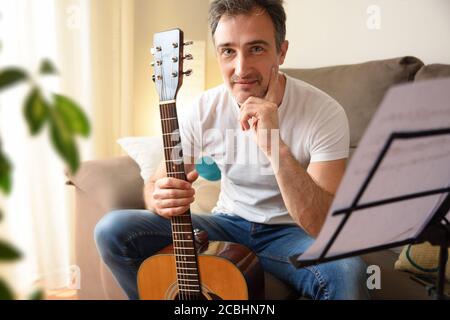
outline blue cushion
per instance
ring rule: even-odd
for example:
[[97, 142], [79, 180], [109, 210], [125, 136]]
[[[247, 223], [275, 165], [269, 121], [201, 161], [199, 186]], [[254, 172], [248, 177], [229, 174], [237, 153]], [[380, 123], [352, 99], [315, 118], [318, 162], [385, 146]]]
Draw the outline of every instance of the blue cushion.
[[200, 162], [201, 163], [197, 163], [195, 167], [200, 176], [207, 180], [212, 181], [217, 181], [221, 179], [221, 173], [217, 165], [214, 160], [210, 157], [203, 157]]

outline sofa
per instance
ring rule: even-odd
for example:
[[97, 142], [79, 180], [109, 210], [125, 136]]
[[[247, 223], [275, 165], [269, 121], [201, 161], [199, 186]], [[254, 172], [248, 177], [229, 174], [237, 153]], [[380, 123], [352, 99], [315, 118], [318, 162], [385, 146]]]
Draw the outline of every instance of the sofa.
[[[81, 268], [81, 287], [78, 292], [79, 299], [126, 299], [109, 271], [101, 261], [96, 250], [93, 235], [95, 224], [109, 211], [117, 209], [144, 209], [144, 203], [142, 193], [143, 183], [139, 167], [129, 155], [115, 158], [83, 162], [76, 175], [72, 176], [66, 173], [68, 178], [67, 185], [74, 187], [76, 210], [75, 243], [76, 249], [76, 264]], [[284, 69], [285, 73], [305, 81], [321, 89], [337, 100], [345, 109], [349, 119], [351, 134], [351, 155], [357, 146], [372, 116], [376, 111], [388, 89], [395, 85], [412, 81], [419, 81], [439, 77], [450, 77], [450, 65], [425, 65], [417, 58], [408, 56], [399, 58], [313, 69]], [[378, 265], [381, 269], [381, 289], [370, 290], [371, 299], [429, 299], [425, 286], [408, 273], [395, 270], [394, 264], [398, 257], [398, 251], [386, 250], [361, 256], [368, 265]], [[285, 284], [267, 272], [265, 278], [265, 289], [266, 299], [296, 299], [301, 298]]]

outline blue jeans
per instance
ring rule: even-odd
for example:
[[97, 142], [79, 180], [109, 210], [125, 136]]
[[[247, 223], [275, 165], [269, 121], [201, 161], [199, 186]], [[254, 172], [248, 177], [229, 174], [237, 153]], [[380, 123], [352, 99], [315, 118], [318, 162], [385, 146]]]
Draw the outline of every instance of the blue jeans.
[[[287, 259], [292, 255], [303, 252], [312, 244], [313, 240], [300, 228], [294, 225], [269, 225], [250, 222], [239, 217], [222, 214], [212, 214], [210, 215], [192, 215], [192, 219], [194, 228], [206, 231], [210, 241], [228, 241], [242, 244], [255, 252], [259, 258], [263, 269], [288, 284], [301, 295], [313, 299], [365, 299], [369, 297], [366, 285], [366, 264], [359, 258], [350, 258], [299, 269], [295, 268]], [[137, 272], [140, 265], [145, 259], [172, 243], [171, 228], [170, 221], [146, 210], [122, 210], [110, 212], [100, 220], [95, 229], [95, 239], [99, 253], [121, 287], [130, 299], [138, 299], [137, 284]]]

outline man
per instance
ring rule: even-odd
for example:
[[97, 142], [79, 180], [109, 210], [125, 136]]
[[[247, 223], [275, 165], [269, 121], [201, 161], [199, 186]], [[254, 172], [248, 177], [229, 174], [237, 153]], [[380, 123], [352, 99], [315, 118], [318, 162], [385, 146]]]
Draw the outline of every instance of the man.
[[[289, 284], [302, 295], [315, 299], [363, 299], [368, 297], [365, 285], [365, 266], [360, 258], [352, 258], [296, 270], [288, 261], [289, 256], [306, 251], [320, 231], [333, 198], [344, 172], [349, 149], [349, 129], [345, 113], [338, 103], [318, 89], [280, 73], [279, 66], [283, 64], [288, 50], [288, 43], [285, 39], [285, 14], [281, 0], [216, 0], [211, 4], [210, 23], [218, 61], [225, 84], [205, 92], [198, 100], [180, 128], [184, 150], [192, 162], [185, 164], [188, 182], [166, 177], [164, 162], [144, 188], [144, 197], [148, 211], [116, 211], [105, 216], [96, 227], [95, 238], [102, 257], [130, 299], [137, 299], [136, 276], [139, 265], [145, 259], [172, 242], [169, 217], [183, 214], [194, 200], [195, 191], [191, 185], [198, 177], [193, 163], [197, 156], [190, 146], [200, 144], [202, 150], [215, 150], [211, 154], [222, 172], [221, 191], [218, 202], [211, 215], [192, 217], [194, 228], [207, 231], [210, 239], [240, 243], [250, 248], [257, 254], [264, 269]], [[226, 159], [249, 154], [241, 142], [250, 136], [265, 163], [231, 162]], [[237, 142], [231, 150], [227, 142], [214, 136], [202, 137], [201, 133], [213, 128], [221, 132], [235, 130]]]

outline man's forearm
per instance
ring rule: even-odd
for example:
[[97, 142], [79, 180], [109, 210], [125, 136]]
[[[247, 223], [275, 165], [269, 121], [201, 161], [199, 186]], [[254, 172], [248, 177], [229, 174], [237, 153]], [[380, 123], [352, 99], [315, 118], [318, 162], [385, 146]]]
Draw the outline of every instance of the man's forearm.
[[148, 181], [144, 187], [143, 190], [143, 196], [145, 205], [145, 209], [146, 209], [152, 212], [155, 212], [151, 195], [153, 194], [154, 186], [154, 182], [150, 181]]
[[[297, 224], [304, 229], [307, 233], [313, 237], [317, 237], [324, 222], [328, 211], [334, 196], [317, 185], [311, 177], [290, 152], [289, 147], [282, 143], [280, 143], [278, 163], [278, 170], [276, 170], [276, 178], [286, 207], [289, 213]], [[271, 160], [273, 165], [275, 160], [272, 155]]]

